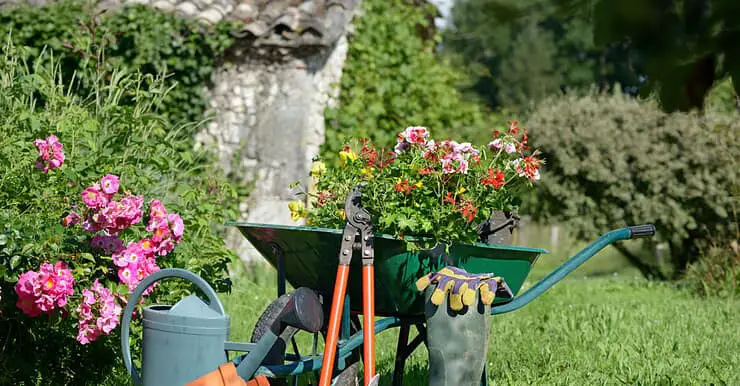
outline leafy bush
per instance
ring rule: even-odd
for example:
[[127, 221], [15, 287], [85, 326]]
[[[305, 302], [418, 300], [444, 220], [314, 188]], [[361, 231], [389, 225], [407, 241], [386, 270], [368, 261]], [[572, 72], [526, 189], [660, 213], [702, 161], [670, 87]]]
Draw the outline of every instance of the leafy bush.
[[[209, 27], [196, 20], [182, 18], [170, 13], [159, 12], [145, 5], [129, 5], [117, 11], [99, 15], [84, 0], [63, 0], [42, 6], [26, 5], [15, 6], [0, 10], [0, 35], [4, 38], [11, 33], [14, 45], [30, 47], [27, 58], [31, 63], [45, 47], [52, 49], [59, 56], [60, 72], [66, 80], [76, 76], [80, 85], [78, 89], [80, 95], [87, 96], [96, 88], [96, 80], [90, 68], [109, 73], [117, 69], [135, 71], [155, 76], [164, 72], [168, 74], [166, 84], [172, 88], [163, 99], [159, 109], [162, 116], [174, 122], [196, 122], [202, 120], [207, 104], [205, 89], [217, 60], [235, 41], [229, 32], [233, 27], [232, 23], [222, 22]], [[184, 138], [191, 135], [198, 125], [183, 126], [181, 133]]]
[[428, 5], [421, 6], [416, 2], [401, 0], [368, 0], [361, 3], [363, 14], [355, 20], [356, 32], [350, 37], [349, 48], [341, 79], [338, 107], [325, 110], [327, 126], [325, 142], [320, 152], [328, 162], [337, 162], [336, 155], [351, 138], [367, 138], [380, 147], [390, 148], [395, 145], [395, 136], [399, 127], [423, 125], [434, 128], [438, 135], [450, 137], [464, 137], [474, 142], [484, 142], [490, 139], [490, 132], [485, 111], [481, 105], [463, 98], [457, 87], [466, 80], [457, 69], [443, 61], [434, 54], [436, 39], [425, 39], [420, 30], [429, 28], [434, 9]]
[[[100, 288], [96, 295], [123, 305], [128, 291], [120, 265], [122, 257], [100, 248], [92, 234], [83, 230], [80, 225], [64, 227], [79, 221], [70, 216], [73, 210], [84, 217], [83, 208], [92, 205], [86, 188], [100, 182], [99, 190], [118, 191], [120, 195], [111, 197], [121, 204], [107, 209], [126, 212], [113, 217], [140, 224], [119, 233], [129, 243], [153, 235], [141, 228], [151, 223], [157, 205], [149, 200], [160, 199], [168, 212], [180, 214], [185, 235], [174, 251], [155, 257], [159, 267], [183, 267], [201, 275], [219, 292], [230, 290], [226, 266], [235, 256], [225, 245], [216, 225], [234, 217], [235, 190], [214, 165], [212, 154], [193, 151], [193, 141], [179, 139], [184, 127], [173, 126], [162, 116], [152, 112], [167, 97], [163, 79], [117, 71], [109, 73], [91, 71], [91, 67], [83, 67], [81, 76], [94, 81], [85, 85], [63, 77], [60, 60], [50, 60], [50, 53], [42, 54], [31, 68], [18, 58], [28, 56], [9, 44], [0, 58], [0, 287], [2, 291], [0, 326], [0, 384], [99, 384], [119, 359], [117, 328], [108, 336], [83, 345], [77, 342], [79, 317], [85, 318], [87, 311], [74, 309], [83, 299], [83, 288], [90, 288], [96, 278], [114, 294], [123, 295], [116, 300]], [[68, 290], [72, 283], [62, 265], [50, 275], [67, 283], [54, 292], [41, 291], [57, 300], [55, 305], [42, 305], [52, 313], [29, 317], [39, 311], [26, 303], [27, 314], [15, 306], [19, 298], [35, 301], [40, 292], [35, 274], [27, 274], [16, 291], [16, 283], [24, 272], [45, 270], [45, 262], [52, 264], [63, 262], [75, 280], [71, 297]], [[151, 301], [169, 303], [179, 298], [190, 286], [175, 282], [166, 282], [147, 297]], [[182, 231], [176, 218], [170, 217], [170, 230], [175, 236]], [[120, 190], [113, 188], [111, 177], [101, 181], [107, 175], [119, 176]], [[92, 87], [92, 93], [84, 98], [79, 97], [81, 87]], [[128, 225], [118, 221], [105, 225], [109, 229]], [[50, 161], [44, 161], [47, 144], [52, 146]], [[93, 220], [100, 223], [111, 218], [106, 214]], [[52, 143], [34, 142], [39, 139], [49, 139]], [[108, 320], [107, 329], [117, 323]], [[52, 135], [64, 146], [60, 149]], [[57, 161], [45, 172], [52, 159]], [[92, 313], [106, 312], [94, 308]]]
[[571, 96], [548, 100], [541, 104], [527, 122], [533, 138], [533, 145], [540, 149], [547, 160], [533, 214], [536, 218], [547, 221], [565, 221], [570, 229], [580, 237], [591, 238], [616, 227], [654, 222], [658, 230], [658, 240], [668, 242], [673, 272], [667, 273], [621, 246], [616, 247], [646, 273], [657, 277], [678, 276], [684, 272], [688, 264], [697, 260], [700, 246], [706, 245], [707, 235], [718, 237], [734, 230], [731, 208], [736, 207], [740, 174], [737, 162], [740, 158], [740, 123], [736, 116], [718, 115], [701, 116], [683, 113], [665, 114], [653, 103], [642, 103], [617, 92], [613, 95], [592, 93], [583, 97]]
[[450, 140], [434, 141], [428, 129], [421, 127], [410, 127], [398, 133], [398, 142], [393, 152], [381, 152], [367, 140], [351, 141], [339, 155], [342, 165], [328, 167], [321, 161], [315, 162], [312, 171], [318, 193], [307, 193], [312, 209], [304, 210], [300, 201], [293, 201], [290, 207], [294, 221], [307, 216], [307, 223], [318, 227], [340, 229], [346, 221], [344, 206], [347, 195], [359, 184], [364, 184], [362, 206], [367, 209], [373, 219], [375, 231], [399, 237], [405, 235], [426, 236], [432, 244], [473, 243], [480, 241], [478, 225], [492, 217], [494, 211], [513, 211], [519, 203], [521, 191], [531, 190], [533, 182], [539, 179], [539, 169], [541, 162], [527, 144], [528, 138], [525, 129], [514, 121], [506, 133], [494, 133], [494, 139], [485, 146], [474, 146], [467, 142], [460, 143]]
[[706, 251], [703, 251], [698, 261], [690, 265], [687, 271], [685, 282], [697, 294], [704, 297], [712, 296], [721, 297], [736, 297], [740, 296], [740, 250], [736, 239], [734, 242], [710, 246]]

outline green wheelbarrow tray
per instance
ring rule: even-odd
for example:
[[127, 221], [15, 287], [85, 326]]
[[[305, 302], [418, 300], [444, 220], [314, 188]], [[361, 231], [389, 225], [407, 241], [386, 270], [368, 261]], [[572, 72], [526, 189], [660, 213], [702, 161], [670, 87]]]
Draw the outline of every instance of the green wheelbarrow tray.
[[[374, 238], [375, 260], [376, 315], [381, 316], [420, 316], [424, 314], [424, 296], [415, 287], [416, 280], [426, 274], [450, 265], [462, 268], [471, 273], [492, 273], [504, 278], [513, 294], [517, 295], [537, 258], [548, 250], [536, 248], [481, 244], [451, 244], [449, 255], [444, 253], [444, 248], [416, 251], [408, 251], [403, 241], [388, 235], [376, 234]], [[290, 226], [232, 222], [226, 225], [236, 226], [247, 239], [271, 265], [284, 272], [285, 278], [294, 288], [307, 287], [325, 295], [332, 295], [342, 234], [342, 230], [300, 226]], [[647, 225], [620, 229], [610, 232], [602, 237], [537, 284], [542, 289], [532, 288], [524, 299], [519, 299], [511, 306], [512, 299], [495, 298], [492, 311], [518, 308], [538, 295], [597, 252], [612, 242], [629, 238], [653, 235], [654, 227]], [[351, 311], [356, 312], [362, 310], [361, 262], [354, 258], [351, 264], [348, 291]]]

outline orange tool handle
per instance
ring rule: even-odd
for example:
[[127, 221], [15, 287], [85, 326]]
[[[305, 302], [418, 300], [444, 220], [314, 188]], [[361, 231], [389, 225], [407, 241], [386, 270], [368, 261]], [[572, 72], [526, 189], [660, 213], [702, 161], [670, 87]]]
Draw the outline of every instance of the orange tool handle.
[[320, 377], [319, 386], [330, 386], [333, 371], [340, 325], [349, 273], [349, 266], [340, 264], [338, 267], [337, 272], [332, 303], [324, 353]]
[[375, 341], [374, 322], [375, 318], [374, 305], [375, 304], [374, 269], [374, 265], [363, 265], [363, 334], [364, 341], [363, 346], [364, 368], [364, 385], [368, 386], [375, 375]]

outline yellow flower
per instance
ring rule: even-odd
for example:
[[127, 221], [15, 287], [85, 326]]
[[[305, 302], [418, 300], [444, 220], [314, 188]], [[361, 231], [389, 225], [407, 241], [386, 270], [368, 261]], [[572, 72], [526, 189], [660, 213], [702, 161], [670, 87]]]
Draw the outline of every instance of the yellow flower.
[[362, 168], [361, 171], [362, 174], [365, 175], [372, 176], [373, 174], [373, 169], [371, 168]]
[[314, 162], [310, 170], [310, 174], [314, 177], [319, 178], [324, 175], [327, 169], [325, 163], [320, 161], [315, 161], [317, 162]]
[[414, 185], [418, 188], [421, 188], [423, 186], [423, 182], [421, 181], [418, 182]]
[[347, 161], [353, 161], [357, 159], [358, 157], [359, 156], [350, 150], [348, 151], [340, 151], [339, 155], [340, 157], [341, 163], [346, 166]]
[[308, 218], [306, 221], [306, 225], [313, 225], [314, 223], [312, 219]]
[[340, 217], [342, 220], [346, 220], [346, 214], [344, 210], [342, 209], [338, 210], [337, 210], [336, 214], [337, 213]]
[[464, 187], [461, 187], [457, 192], [457, 194], [461, 194], [467, 191]]
[[307, 217], [308, 213], [303, 202], [298, 200], [294, 200], [289, 203], [288, 206], [291, 213], [291, 218], [293, 221], [297, 221], [301, 218]]

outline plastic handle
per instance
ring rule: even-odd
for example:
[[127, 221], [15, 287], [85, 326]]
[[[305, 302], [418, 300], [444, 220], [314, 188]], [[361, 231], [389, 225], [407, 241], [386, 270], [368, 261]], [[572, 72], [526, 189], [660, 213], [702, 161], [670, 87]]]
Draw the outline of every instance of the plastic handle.
[[213, 288], [203, 279], [197, 275], [187, 270], [176, 268], [169, 268], [157, 271], [144, 278], [135, 289], [130, 296], [121, 321], [121, 347], [124, 364], [128, 372], [131, 376], [135, 384], [141, 384], [141, 379], [131, 359], [129, 336], [130, 330], [130, 325], [134, 308], [145, 290], [157, 281], [166, 278], [180, 278], [190, 281], [203, 291], [208, 298], [210, 308], [224, 316], [225, 311]]
[[630, 232], [630, 238], [640, 238], [651, 237], [655, 235], [656, 229], [654, 225], [650, 224], [646, 224], [644, 225], [630, 226], [628, 228]]

